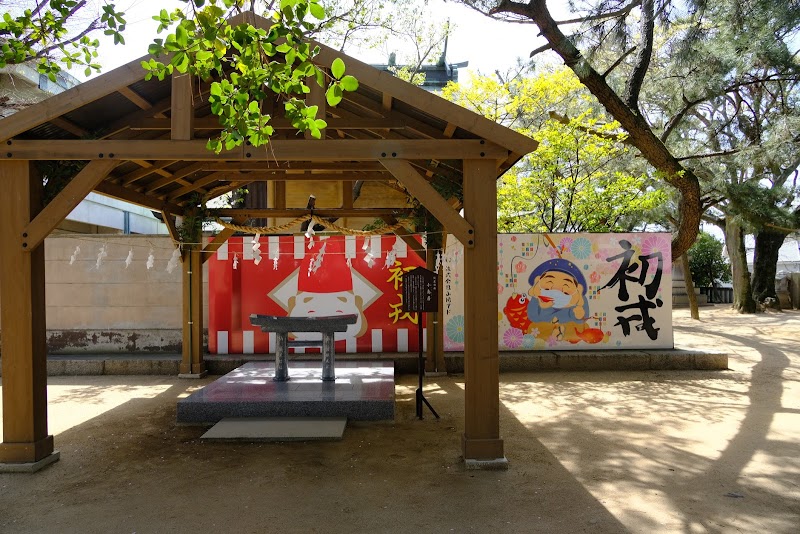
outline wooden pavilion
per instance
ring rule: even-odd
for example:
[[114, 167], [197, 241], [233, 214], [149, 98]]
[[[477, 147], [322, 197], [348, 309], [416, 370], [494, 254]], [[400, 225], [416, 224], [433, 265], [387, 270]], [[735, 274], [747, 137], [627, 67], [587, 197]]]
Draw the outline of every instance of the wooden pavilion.
[[[4, 148], [0, 162], [0, 303], [2, 331], [3, 441], [0, 445], [0, 464], [41, 466], [55, 460], [53, 436], [48, 434], [46, 384], [44, 239], [91, 190], [162, 212], [176, 239], [175, 216], [190, 216], [197, 207], [197, 195], [222, 194], [251, 183], [266, 184], [269, 200], [267, 208], [222, 210], [223, 214], [241, 222], [253, 218], [285, 220], [309, 213], [305, 207], [287, 207], [287, 191], [323, 182], [336, 182], [342, 198], [333, 207], [316, 206], [315, 215], [334, 218], [392, 217], [398, 215], [397, 190], [411, 194], [464, 246], [465, 288], [465, 424], [462, 445], [465, 460], [497, 460], [505, 457], [499, 426], [499, 373], [497, 320], [486, 320], [485, 313], [497, 295], [496, 179], [520, 158], [537, 147], [535, 141], [359, 61], [322, 46], [315, 63], [328, 69], [336, 57], [343, 57], [348, 72], [359, 80], [359, 88], [334, 108], [326, 108], [323, 90], [314, 90], [306, 97], [323, 111], [328, 126], [321, 140], [300, 136], [285, 119], [273, 118], [276, 134], [266, 149], [246, 146], [217, 155], [206, 149], [206, 140], [220, 128], [207, 103], [208, 85], [185, 75], [144, 81], [139, 59], [1, 120], [0, 137]], [[206, 371], [203, 359], [202, 272], [204, 259], [234, 233], [226, 228], [204, 247], [193, 243], [183, 247], [183, 339], [182, 376], [201, 376]], [[37, 161], [88, 161], [45, 206]], [[352, 184], [360, 180], [386, 185], [386, 205], [354, 206]], [[463, 184], [463, 205], [441, 196], [429, 183], [437, 175]], [[250, 23], [265, 26], [268, 22], [251, 15]], [[277, 98], [265, 107], [281, 105]]]

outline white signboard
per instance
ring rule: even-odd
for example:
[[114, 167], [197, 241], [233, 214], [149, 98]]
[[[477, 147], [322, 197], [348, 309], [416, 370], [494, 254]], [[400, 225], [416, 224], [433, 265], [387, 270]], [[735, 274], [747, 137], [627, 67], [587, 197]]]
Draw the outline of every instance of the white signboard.
[[[516, 351], [673, 348], [670, 233], [621, 233], [617, 234], [499, 234], [498, 239], [498, 295], [499, 349]], [[463, 270], [463, 245], [451, 238], [442, 260], [445, 322], [444, 341], [445, 350], [460, 351], [464, 349]]]

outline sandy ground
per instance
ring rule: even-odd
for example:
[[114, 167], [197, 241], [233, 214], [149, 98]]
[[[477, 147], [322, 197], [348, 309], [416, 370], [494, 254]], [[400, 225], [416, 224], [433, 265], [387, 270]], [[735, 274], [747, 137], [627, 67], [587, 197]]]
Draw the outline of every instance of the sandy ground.
[[403, 532], [683, 532], [796, 533], [800, 525], [800, 311], [739, 316], [722, 307], [702, 309], [702, 322], [691, 322], [686, 311], [675, 311], [676, 345], [731, 351], [729, 372], [519, 373], [501, 375], [501, 431], [511, 468], [505, 472], [466, 471], [460, 460], [459, 441], [463, 426], [463, 376], [428, 379], [425, 395], [443, 418], [414, 419], [414, 376], [403, 376], [397, 385], [397, 420], [383, 423], [350, 422], [342, 441], [293, 443], [208, 443], [198, 439], [206, 428], [175, 426], [176, 400], [211, 380], [191, 381], [168, 377], [51, 377], [49, 388], [50, 427], [62, 460], [34, 475], [0, 473], [0, 533]]

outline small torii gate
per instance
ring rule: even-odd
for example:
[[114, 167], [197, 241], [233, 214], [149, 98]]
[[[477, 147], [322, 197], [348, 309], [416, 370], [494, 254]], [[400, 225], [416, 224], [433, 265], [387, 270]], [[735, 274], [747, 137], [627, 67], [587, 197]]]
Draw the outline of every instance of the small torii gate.
[[[266, 182], [270, 207], [262, 209], [226, 209], [220, 213], [240, 221], [251, 218], [292, 219], [309, 212], [303, 207], [287, 207], [286, 190], [335, 180], [343, 196], [339, 207], [315, 209], [315, 215], [353, 220], [396, 217], [408, 191], [464, 246], [465, 288], [465, 424], [462, 445], [464, 460], [504, 461], [505, 453], [499, 427], [498, 322], [480, 317], [497, 297], [496, 179], [519, 159], [536, 148], [535, 141], [359, 61], [323, 46], [314, 61], [328, 70], [336, 57], [343, 57], [349, 73], [359, 79], [359, 88], [334, 108], [326, 107], [323, 91], [314, 84], [307, 100], [319, 107], [328, 124], [322, 139], [300, 138], [285, 118], [271, 121], [277, 132], [266, 149], [244, 146], [218, 155], [206, 149], [206, 139], [220, 128], [207, 103], [209, 85], [178, 74], [169, 79], [144, 81], [139, 59], [1, 120], [0, 137], [4, 149], [0, 155], [0, 321], [2, 332], [3, 441], [0, 445], [0, 464], [27, 465], [32, 471], [57, 459], [47, 425], [44, 239], [91, 190], [162, 212], [176, 242], [175, 217], [191, 214], [197, 203], [192, 194], [220, 195], [248, 184]], [[202, 272], [204, 260], [234, 233], [226, 228], [204, 247], [195, 243], [183, 247], [183, 350], [181, 375], [203, 376]], [[43, 205], [42, 180], [35, 161], [79, 160], [88, 162], [49, 203]], [[355, 207], [351, 184], [362, 180], [386, 184], [385, 206]], [[463, 185], [463, 205], [441, 196], [429, 183], [438, 175]], [[267, 20], [248, 14], [239, 16], [256, 26], [269, 27]], [[278, 107], [277, 95], [265, 108]]]

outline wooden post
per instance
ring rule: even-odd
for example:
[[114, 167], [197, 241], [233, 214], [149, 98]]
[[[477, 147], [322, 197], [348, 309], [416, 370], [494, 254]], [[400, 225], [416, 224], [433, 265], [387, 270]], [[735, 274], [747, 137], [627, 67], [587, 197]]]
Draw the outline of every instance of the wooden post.
[[474, 229], [474, 234], [469, 237], [473, 242], [473, 248], [464, 243], [465, 299], [464, 303], [465, 355], [465, 429], [462, 441], [463, 456], [466, 461], [477, 460], [505, 463], [504, 448], [499, 432], [499, 377], [498, 324], [496, 316], [497, 304], [497, 246], [496, 205], [496, 170], [494, 160], [463, 160], [464, 216]]
[[182, 360], [180, 368], [180, 376], [187, 378], [199, 378], [205, 376], [207, 372], [204, 361], [203, 308], [203, 258], [202, 233], [198, 228], [190, 240], [193, 243], [184, 245], [184, 251], [182, 264], [183, 300], [183, 329]]
[[[190, 232], [181, 232], [185, 236], [189, 236], [190, 243], [183, 245], [181, 269], [182, 269], [183, 303], [182, 313], [183, 325], [182, 361], [180, 367], [179, 376], [187, 378], [198, 378], [206, 375], [203, 346], [203, 291], [202, 230], [192, 222], [198, 215], [193, 207], [189, 212], [185, 213], [184, 224], [192, 226]], [[175, 72], [172, 78], [171, 111], [171, 139], [176, 140], [189, 140], [193, 138], [194, 111], [192, 98], [193, 80], [190, 75]]]
[[0, 471], [4, 464], [31, 464], [29, 470], [35, 470], [58, 459], [58, 452], [54, 452], [53, 436], [48, 434], [47, 421], [47, 390], [44, 244], [28, 249], [25, 229], [41, 209], [41, 179], [29, 161], [0, 161], [0, 183], [4, 187], [0, 199], [0, 224], [3, 234], [0, 245], [0, 320], [2, 327], [3, 442], [0, 446]]
[[[427, 340], [426, 361], [426, 371], [443, 373], [447, 372], [443, 348], [443, 326], [442, 319], [444, 315], [443, 305], [444, 301], [444, 291], [440, 288], [444, 288], [443, 269], [440, 269], [438, 276], [438, 286], [440, 290], [438, 296], [438, 312], [428, 313], [426, 317], [426, 336]], [[438, 249], [443, 248], [444, 236], [441, 225], [436, 225], [436, 230], [429, 234], [427, 238], [428, 249], [426, 255], [426, 268], [431, 271], [436, 271], [436, 260]]]

